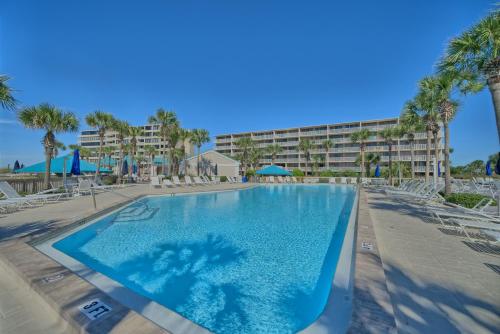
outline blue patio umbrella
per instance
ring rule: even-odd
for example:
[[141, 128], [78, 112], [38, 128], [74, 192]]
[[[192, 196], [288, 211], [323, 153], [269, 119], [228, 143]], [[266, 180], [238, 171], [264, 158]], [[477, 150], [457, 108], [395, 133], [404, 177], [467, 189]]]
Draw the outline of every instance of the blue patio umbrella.
[[374, 173], [375, 177], [380, 177], [381, 173], [380, 171], [380, 167], [379, 164], [376, 165], [375, 174]]
[[21, 168], [18, 160], [16, 160], [14, 165], [13, 170], [15, 171]]
[[486, 164], [486, 175], [488, 176], [492, 176], [492, 171], [493, 173], [491, 166], [491, 162], [489, 159]]
[[438, 161], [438, 177], [441, 177], [441, 163], [442, 162]]
[[293, 174], [287, 170], [283, 168], [278, 166], [273, 165], [262, 169], [256, 172], [256, 174], [260, 175], [269, 176], [290, 176]]
[[133, 173], [136, 174], [137, 174], [137, 165], [134, 164], [133, 168], [131, 169], [133, 169]]
[[80, 165], [79, 151], [77, 148], [73, 153], [73, 159], [71, 169], [71, 174], [75, 175], [79, 175], [81, 174]]
[[122, 174], [128, 174], [128, 163], [126, 159], [123, 161], [122, 168]]
[[495, 168], [495, 173], [498, 175], [500, 175], [500, 152], [499, 155], [497, 159], [497, 162]]

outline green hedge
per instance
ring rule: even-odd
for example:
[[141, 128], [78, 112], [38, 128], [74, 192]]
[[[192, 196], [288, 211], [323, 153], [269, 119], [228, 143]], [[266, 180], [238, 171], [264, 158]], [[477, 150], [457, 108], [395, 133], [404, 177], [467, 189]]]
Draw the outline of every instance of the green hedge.
[[[468, 208], [472, 208], [484, 198], [489, 197], [480, 194], [464, 193], [453, 193], [445, 197], [446, 201], [452, 203]], [[496, 204], [495, 200], [492, 204], [492, 205], [496, 205]]]
[[225, 176], [220, 176], [220, 182], [227, 182], [227, 177]]
[[302, 177], [304, 176], [304, 172], [301, 170], [296, 168], [292, 170], [292, 175], [296, 177]]

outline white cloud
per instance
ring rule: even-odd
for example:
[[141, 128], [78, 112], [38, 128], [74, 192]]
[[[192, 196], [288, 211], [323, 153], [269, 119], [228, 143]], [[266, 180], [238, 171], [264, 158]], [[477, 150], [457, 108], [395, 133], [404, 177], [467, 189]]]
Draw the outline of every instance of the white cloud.
[[17, 120], [13, 119], [0, 119], [0, 124], [19, 124], [19, 122]]

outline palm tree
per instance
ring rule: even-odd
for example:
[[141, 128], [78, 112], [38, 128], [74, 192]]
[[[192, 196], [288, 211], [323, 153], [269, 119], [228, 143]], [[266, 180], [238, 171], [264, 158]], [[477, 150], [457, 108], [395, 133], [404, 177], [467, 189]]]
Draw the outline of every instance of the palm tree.
[[272, 166], [273, 164], [274, 166], [277, 155], [283, 151], [283, 148], [278, 144], [271, 144], [266, 147], [266, 153], [270, 154], [272, 159]]
[[460, 35], [450, 41], [445, 55], [441, 61], [438, 68], [440, 72], [456, 71], [461, 72], [464, 83], [467, 87], [466, 90], [470, 92], [477, 92], [488, 86], [492, 97], [497, 125], [497, 131], [500, 141], [500, 59], [499, 55], [500, 49], [500, 11], [495, 10], [477, 24]]
[[314, 168], [313, 174], [319, 175], [319, 165], [325, 161], [325, 157], [322, 155], [317, 155], [319, 154], [312, 156], [313, 164], [313, 170]]
[[150, 163], [150, 166], [153, 167], [154, 165], [154, 158], [156, 154], [157, 150], [155, 146], [153, 145], [148, 145], [144, 147], [144, 153], [148, 155]]
[[322, 145], [325, 150], [325, 164], [327, 168], [325, 169], [329, 170], [329, 152], [332, 147], [333, 147], [333, 142], [329, 139], [327, 139], [323, 141]]
[[76, 132], [79, 126], [79, 122], [76, 116], [71, 112], [65, 112], [48, 103], [44, 103], [37, 106], [23, 108], [18, 115], [20, 121], [25, 127], [35, 129], [43, 129], [45, 132], [42, 142], [45, 150], [45, 167], [44, 188], [49, 190], [50, 184], [50, 174], [51, 160], [56, 141], [55, 134], [65, 132]]
[[186, 143], [191, 143], [192, 134], [190, 130], [186, 129], [179, 128], [178, 132], [179, 138], [180, 143], [181, 141], [181, 146], [182, 156], [181, 158], [184, 162], [183, 169], [184, 167], [184, 175], [188, 174], [187, 173], [187, 160], [186, 147]]
[[404, 106], [401, 118], [401, 126], [403, 130], [406, 135], [410, 148], [411, 162], [411, 175], [412, 179], [415, 178], [415, 153], [414, 146], [416, 133], [424, 131], [424, 125], [421, 118], [418, 113], [418, 107], [414, 101], [407, 101]]
[[69, 147], [68, 148], [73, 151], [75, 150], [79, 150], [79, 155], [82, 160], [85, 160], [85, 158], [89, 158], [92, 155], [93, 151], [86, 147], [75, 144], [71, 144], [67, 146]]
[[197, 146], [198, 157], [197, 166], [197, 175], [199, 176], [200, 174], [201, 146], [206, 143], [210, 141], [209, 133], [207, 130], [203, 129], [193, 129], [191, 132], [191, 140], [193, 144]]
[[58, 156], [59, 152], [59, 150], [66, 150], [66, 146], [61, 142], [57, 140], [56, 139], [54, 147], [53, 154], [52, 158], [54, 158]]
[[178, 123], [174, 125], [173, 125], [168, 133], [167, 138], [167, 140], [169, 148], [169, 161], [170, 159], [169, 171], [170, 175], [173, 175], [177, 167], [178, 159], [176, 159], [179, 152], [175, 152], [178, 143], [180, 139], [180, 133], [179, 135], [180, 127]]
[[130, 127], [128, 123], [124, 121], [116, 120], [112, 124], [112, 129], [117, 133], [116, 136], [119, 146], [119, 161], [117, 165], [117, 184], [121, 183], [122, 175], [123, 177], [122, 169], [124, 161], [125, 143], [125, 137], [127, 137], [129, 133], [129, 129]]
[[108, 161], [107, 168], [110, 169], [111, 167], [111, 160], [112, 156], [116, 149], [114, 146], [105, 146], [103, 149], [103, 153], [106, 158], [107, 155]]
[[304, 153], [306, 161], [305, 172], [306, 177], [309, 163], [311, 156], [310, 152], [313, 148], [313, 146], [310, 140], [308, 139], [301, 138], [299, 142], [299, 151], [301, 151]]
[[10, 79], [8, 76], [4, 75], [0, 75], [0, 104], [2, 108], [7, 109], [14, 110], [16, 106], [16, 100], [13, 96], [12, 93], [12, 89], [8, 86], [6, 82]]
[[131, 162], [129, 168], [129, 175], [133, 175], [133, 169], [134, 159], [137, 152], [137, 137], [138, 137], [142, 136], [144, 132], [142, 128], [138, 127], [134, 127], [132, 125], [129, 129], [128, 134], [130, 137], [130, 158]]
[[366, 142], [370, 136], [370, 131], [367, 129], [362, 129], [360, 130], [352, 133], [351, 136], [351, 140], [355, 143], [359, 143], [360, 147], [361, 163], [361, 177], [365, 177], [365, 173], [364, 168], [365, 164], [365, 160], [364, 153], [365, 155]]
[[141, 166], [143, 162], [147, 161], [146, 157], [144, 155], [140, 154], [139, 153], [136, 157], [137, 167], [137, 175], [140, 176], [141, 176]]
[[173, 127], [178, 126], [178, 122], [176, 114], [174, 111], [166, 111], [162, 108], [159, 108], [157, 111], [155, 116], [149, 116], [148, 122], [152, 124], [160, 124], [160, 135], [164, 144], [163, 155], [162, 173], [166, 176], [166, 152], [168, 144], [167, 142], [167, 138], [169, 134]]
[[235, 141], [235, 144], [241, 152], [238, 155], [243, 172], [246, 172], [246, 167], [249, 160], [249, 152], [254, 146], [255, 148], [255, 142], [249, 137], [242, 137]]
[[260, 149], [254, 146], [250, 148], [248, 156], [248, 160], [251, 167], [251, 168], [255, 170], [259, 162], [263, 155], [263, 151]]
[[100, 168], [103, 151], [104, 142], [104, 138], [106, 131], [112, 127], [113, 123], [113, 116], [110, 114], [98, 110], [86, 116], [85, 120], [88, 125], [93, 128], [97, 129], [99, 137], [99, 146], [97, 166], [96, 170], [95, 179], [97, 180], [98, 176], [100, 173]]
[[373, 164], [377, 164], [380, 162], [381, 158], [378, 154], [370, 152], [371, 153], [368, 153], [366, 157], [366, 167], [367, 175], [370, 176], [371, 174], [371, 165]]
[[389, 182], [392, 186], [393, 185], [392, 170], [392, 147], [394, 143], [394, 141], [397, 136], [397, 131], [396, 127], [388, 127], [379, 132], [380, 137], [382, 137], [388, 146], [389, 156]]

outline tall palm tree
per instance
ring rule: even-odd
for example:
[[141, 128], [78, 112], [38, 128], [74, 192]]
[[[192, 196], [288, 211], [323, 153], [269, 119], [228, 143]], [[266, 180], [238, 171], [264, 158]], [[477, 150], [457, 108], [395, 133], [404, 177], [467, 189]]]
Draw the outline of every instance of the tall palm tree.
[[243, 170], [243, 172], [246, 172], [248, 161], [249, 163], [249, 153], [252, 148], [255, 147], [255, 142], [249, 137], [242, 137], [235, 141], [235, 144], [241, 152], [238, 155], [239, 161], [240, 159], [240, 164]]
[[106, 165], [109, 170], [111, 167], [111, 160], [112, 156], [116, 149], [116, 147], [112, 146], [105, 146], [103, 149], [104, 159], [105, 161], [107, 156], [107, 160], [108, 164]]
[[7, 81], [11, 78], [5, 75], [0, 75], [0, 106], [2, 106], [2, 108], [7, 109], [14, 110], [16, 106], [17, 100], [13, 97], [12, 93], [12, 89], [7, 85]]
[[209, 133], [207, 130], [203, 129], [193, 129], [191, 132], [191, 140], [193, 144], [197, 146], [198, 157], [197, 166], [197, 175], [199, 176], [200, 174], [201, 146], [206, 143], [210, 141]]
[[86, 147], [75, 144], [71, 144], [67, 146], [69, 147], [68, 148], [73, 151], [78, 149], [79, 151], [79, 155], [82, 160], [86, 160], [86, 158], [89, 158], [93, 153], [93, 151]]
[[178, 144], [180, 140], [180, 128], [179, 124], [174, 124], [176, 125], [172, 126], [167, 136], [167, 140], [169, 148], [169, 161], [170, 159], [169, 171], [170, 175], [173, 175], [177, 167], [178, 159], [176, 159], [178, 155], [178, 152], [175, 152]]
[[379, 132], [380, 137], [384, 139], [384, 140], [388, 146], [389, 158], [389, 183], [394, 186], [392, 174], [392, 148], [395, 140], [397, 136], [397, 128], [395, 127], [388, 127]]
[[65, 132], [76, 132], [79, 126], [79, 122], [76, 116], [71, 112], [65, 112], [52, 105], [44, 103], [38, 106], [26, 107], [20, 111], [18, 116], [20, 121], [25, 127], [35, 129], [41, 129], [45, 131], [42, 141], [45, 151], [45, 167], [44, 188], [49, 190], [50, 184], [50, 178], [51, 160], [56, 142], [55, 134]]
[[418, 107], [414, 101], [407, 101], [403, 109], [401, 117], [401, 126], [403, 130], [406, 135], [410, 148], [411, 162], [411, 177], [415, 179], [415, 148], [414, 146], [416, 133], [424, 131], [424, 125], [421, 118], [418, 113]]
[[370, 136], [370, 131], [367, 129], [362, 129], [360, 130], [352, 133], [351, 136], [351, 140], [355, 143], [359, 143], [360, 147], [361, 163], [361, 177], [365, 177], [365, 172], [364, 168], [365, 164], [365, 154], [366, 142]]
[[333, 143], [332, 140], [328, 139], [327, 139], [323, 141], [322, 145], [325, 150], [325, 161], [326, 169], [329, 170], [329, 152], [332, 147], [333, 147]]
[[125, 138], [128, 136], [130, 127], [128, 123], [124, 121], [116, 120], [112, 124], [112, 129], [117, 133], [116, 136], [119, 146], [119, 161], [117, 165], [117, 183], [121, 183], [122, 178], [123, 174], [122, 168], [124, 163], [125, 142]]
[[52, 158], [54, 158], [58, 156], [59, 152], [59, 150], [66, 150], [66, 146], [61, 142], [57, 140], [56, 139], [54, 147], [53, 154]]
[[138, 127], [134, 127], [132, 125], [129, 129], [128, 134], [130, 137], [130, 158], [131, 162], [129, 168], [129, 175], [133, 175], [133, 168], [135, 156], [137, 152], [137, 137], [138, 137], [142, 136], [144, 132], [142, 128]]
[[306, 161], [305, 172], [306, 177], [309, 164], [311, 157], [310, 151], [313, 149], [313, 146], [310, 140], [309, 139], [301, 138], [299, 142], [299, 150], [303, 152], [305, 156]]
[[154, 166], [154, 158], [157, 152], [157, 150], [155, 146], [153, 145], [148, 145], [144, 147], [144, 152], [149, 158], [151, 168], [152, 167]]
[[495, 10], [477, 24], [450, 41], [445, 55], [441, 61], [438, 68], [440, 72], [458, 71], [462, 73], [462, 79], [465, 83], [467, 92], [478, 92], [486, 86], [488, 86], [492, 97], [496, 120], [498, 137], [500, 141], [500, 41], [500, 11]]
[[184, 170], [183, 172], [185, 176], [187, 173], [187, 162], [186, 145], [191, 143], [192, 134], [190, 130], [186, 129], [179, 128], [178, 132], [179, 138], [180, 143], [181, 141], [181, 147], [182, 155], [181, 159], [185, 162], [183, 166]]
[[251, 167], [251, 168], [255, 170], [259, 162], [263, 155], [263, 151], [260, 149], [254, 146], [250, 148], [248, 158], [249, 163]]
[[272, 166], [273, 164], [274, 166], [277, 155], [283, 151], [283, 148], [278, 144], [271, 144], [266, 147], [266, 153], [270, 154], [272, 159]]
[[104, 139], [106, 131], [112, 127], [113, 123], [113, 117], [111, 114], [101, 111], [97, 110], [92, 113], [87, 115], [85, 119], [88, 126], [97, 129], [99, 138], [99, 146], [97, 166], [96, 170], [95, 179], [97, 180], [98, 176], [100, 173], [101, 160], [102, 158], [104, 143]]
[[149, 124], [159, 124], [160, 128], [160, 136], [162, 140], [164, 147], [162, 157], [163, 157], [162, 172], [166, 176], [166, 152], [169, 147], [167, 137], [169, 136], [169, 132], [175, 127], [178, 126], [178, 120], [175, 111], [167, 111], [162, 108], [159, 108], [154, 116], [150, 116], [148, 120]]
[[325, 161], [325, 157], [323, 155], [319, 155], [317, 154], [313, 156], [312, 157], [314, 170], [313, 174], [319, 175], [319, 168], [320, 164], [324, 162]]
[[141, 166], [143, 162], [147, 161], [146, 157], [142, 154], [138, 154], [135, 159], [136, 159], [137, 165], [137, 175], [140, 176], [141, 176]]

